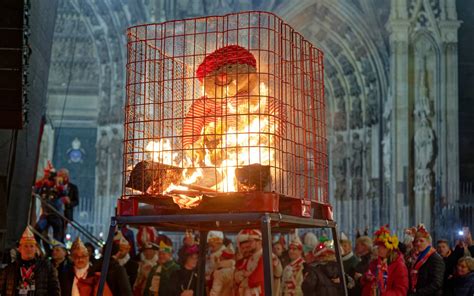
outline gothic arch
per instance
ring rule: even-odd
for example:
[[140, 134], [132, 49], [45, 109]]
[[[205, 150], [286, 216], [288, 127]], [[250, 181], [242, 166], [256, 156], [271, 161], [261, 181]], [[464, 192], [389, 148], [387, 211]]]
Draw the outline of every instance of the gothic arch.
[[[377, 215], [367, 209], [377, 207], [375, 203], [379, 194], [379, 179], [382, 175], [380, 166], [370, 158], [371, 150], [376, 149], [380, 153], [382, 104], [388, 92], [388, 51], [382, 38], [384, 32], [382, 28], [378, 30], [370, 25], [381, 21], [371, 19], [371, 11], [367, 11], [368, 5], [357, 5], [356, 1], [342, 5], [334, 1], [326, 0], [316, 2], [307, 0], [296, 4], [283, 3], [275, 9], [288, 23], [323, 50], [325, 54], [326, 101], [328, 108], [328, 117], [332, 119], [328, 123], [330, 140], [329, 145], [331, 182], [330, 190], [336, 210], [338, 221], [345, 230], [353, 230], [355, 225], [366, 226], [379, 223]], [[350, 215], [354, 211], [361, 211], [361, 215]]]

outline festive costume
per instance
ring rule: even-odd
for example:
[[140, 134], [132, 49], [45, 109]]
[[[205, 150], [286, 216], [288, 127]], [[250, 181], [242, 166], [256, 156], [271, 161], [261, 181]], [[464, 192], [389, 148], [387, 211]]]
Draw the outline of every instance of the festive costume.
[[[264, 295], [264, 281], [262, 249], [260, 249], [247, 258], [242, 259], [237, 262], [234, 275], [234, 292], [240, 296], [257, 296]], [[260, 231], [255, 229], [243, 229], [237, 236], [238, 245], [249, 240], [261, 240], [262, 236]]]
[[206, 267], [205, 272], [207, 288], [210, 290], [212, 286], [212, 275], [216, 268], [222, 253], [226, 248], [223, 244], [224, 235], [223, 232], [219, 231], [211, 231], [208, 233], [207, 242], [210, 243], [214, 242], [218, 243], [222, 243], [221, 247], [215, 251], [210, 253], [206, 258]]
[[[304, 260], [301, 256], [291, 262], [283, 271], [282, 283], [283, 287], [283, 295], [288, 296], [299, 296], [304, 294], [301, 287], [303, 280], [303, 270]], [[292, 240], [290, 244], [290, 249], [295, 248], [303, 251], [303, 245], [297, 235]]]
[[[64, 212], [65, 197], [69, 195], [64, 185], [57, 181], [56, 176], [56, 171], [50, 162], [48, 162], [48, 166], [44, 171], [43, 177], [36, 181], [34, 187], [34, 192], [40, 196], [43, 202], [41, 204], [41, 214], [34, 228], [40, 233], [47, 233], [49, 228], [52, 227], [53, 231], [53, 238], [58, 241], [63, 241], [64, 233], [64, 227], [62, 219], [49, 207], [45, 204], [52, 206], [57, 212], [62, 213]], [[45, 250], [49, 251], [49, 245], [44, 245]]]
[[[159, 246], [151, 242], [144, 243], [143, 241], [140, 243], [141, 247], [140, 260], [136, 279], [133, 288], [134, 295], [138, 296], [143, 295], [147, 279], [153, 267], [158, 264], [158, 254]], [[142, 251], [149, 249], [157, 251], [153, 258], [147, 259]]]
[[370, 263], [369, 269], [361, 279], [362, 289], [362, 295], [367, 296], [377, 295], [384, 296], [406, 296], [408, 289], [408, 271], [404, 261], [403, 256], [398, 249], [398, 236], [390, 234], [390, 230], [386, 226], [382, 226], [379, 230], [375, 232], [374, 244], [381, 246], [385, 246], [387, 250], [389, 250], [390, 261], [386, 258], [378, 258]]
[[123, 252], [121, 253], [126, 252], [125, 256], [121, 258], [116, 258], [118, 263], [125, 268], [128, 278], [131, 287], [133, 287], [137, 277], [139, 263], [133, 258], [132, 259], [129, 252], [131, 248], [128, 240], [123, 236], [122, 231], [118, 231], [114, 236], [113, 243], [118, 245], [120, 250]]
[[[163, 264], [158, 263], [156, 266], [154, 266], [150, 272], [145, 286], [144, 293], [145, 296], [152, 295], [157, 296], [164, 296], [171, 295], [174, 288], [171, 278], [173, 274], [176, 270], [180, 269], [180, 266], [172, 259], [167, 262]], [[159, 247], [161, 252], [172, 253], [172, 248], [171, 241], [168, 237], [163, 236], [160, 241]]]
[[[60, 296], [60, 289], [56, 270], [50, 262], [39, 258], [35, 258], [31, 260], [24, 260], [20, 259], [7, 265], [0, 273], [0, 295], [5, 296], [14, 296], [18, 295], [33, 296]], [[36, 244], [36, 241], [31, 231], [28, 226], [25, 230], [20, 240], [20, 246], [23, 244]]]
[[[445, 268], [443, 260], [441, 257], [432, 246], [428, 246], [425, 250], [418, 254], [416, 261], [410, 270], [410, 291], [409, 295], [433, 295], [435, 296], [442, 295], [443, 287], [443, 281]], [[417, 228], [416, 237], [420, 237], [429, 238], [430, 236], [424, 225], [420, 224]]]
[[229, 295], [234, 295], [233, 288], [233, 279], [235, 267], [235, 253], [231, 243], [226, 248], [221, 254], [220, 259], [212, 276], [212, 286], [210, 292], [210, 296]]

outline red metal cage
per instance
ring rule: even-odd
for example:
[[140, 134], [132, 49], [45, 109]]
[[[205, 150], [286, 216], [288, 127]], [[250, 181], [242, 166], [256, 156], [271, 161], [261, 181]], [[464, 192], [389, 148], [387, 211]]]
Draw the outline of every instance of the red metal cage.
[[275, 15], [267, 12], [243, 12], [228, 15], [197, 18], [136, 26], [128, 29], [127, 100], [125, 114], [123, 191], [122, 198], [163, 199], [170, 198], [181, 208], [198, 208], [204, 196], [223, 197], [270, 193], [283, 197], [328, 204], [328, 167], [323, 73], [323, 53]]

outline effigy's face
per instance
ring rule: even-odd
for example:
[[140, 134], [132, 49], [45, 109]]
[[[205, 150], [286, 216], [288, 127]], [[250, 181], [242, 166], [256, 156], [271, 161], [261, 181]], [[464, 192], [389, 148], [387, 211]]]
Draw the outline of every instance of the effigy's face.
[[221, 99], [233, 97], [241, 93], [252, 93], [257, 88], [258, 84], [256, 70], [254, 67], [245, 64], [229, 64], [219, 68], [207, 75], [204, 79], [204, 90], [206, 97], [210, 98]]

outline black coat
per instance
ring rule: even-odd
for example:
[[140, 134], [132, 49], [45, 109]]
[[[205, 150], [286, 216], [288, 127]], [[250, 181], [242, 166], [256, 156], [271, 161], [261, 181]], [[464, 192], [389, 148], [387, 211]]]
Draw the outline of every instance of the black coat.
[[457, 276], [452, 279], [453, 285], [452, 295], [455, 296], [470, 296], [474, 295], [474, 272], [472, 272], [467, 275], [463, 277], [457, 277]]
[[[113, 295], [129, 296], [132, 295], [132, 288], [129, 281], [125, 268], [118, 263], [115, 259], [111, 258], [110, 259], [109, 269], [107, 273], [106, 281]], [[103, 258], [101, 258], [91, 268], [91, 272], [101, 272], [103, 262]]]
[[129, 282], [131, 287], [133, 287], [134, 284], [138, 274], [138, 271], [139, 263], [133, 259], [129, 259], [125, 265], [123, 265], [127, 274]]
[[433, 253], [421, 267], [418, 271], [418, 275], [416, 287], [416, 292], [412, 292], [408, 295], [419, 296], [443, 296], [443, 283], [445, 268], [444, 262], [441, 256], [437, 253]]
[[78, 188], [75, 184], [69, 183], [68, 184], [68, 188], [69, 188], [68, 192], [68, 196], [70, 200], [70, 203], [65, 205], [64, 214], [64, 216], [70, 220], [73, 220], [73, 208], [77, 206], [79, 202], [79, 193]]
[[461, 246], [456, 246], [456, 248], [451, 253], [448, 257], [443, 257], [443, 260], [445, 264], [444, 282], [443, 285], [443, 295], [449, 295], [452, 293], [453, 287], [453, 281], [449, 280], [448, 278], [453, 275], [455, 274], [457, 263], [460, 258], [464, 256], [464, 248], [460, 247]]
[[332, 279], [340, 278], [338, 264], [335, 262], [328, 262], [324, 264], [321, 263], [317, 264], [304, 264], [303, 274], [305, 276], [302, 284], [303, 296], [335, 296], [344, 295], [341, 285], [333, 282]]
[[[361, 257], [359, 262], [356, 265], [354, 269], [353, 274], [358, 273], [362, 275], [363, 275], [369, 270], [369, 266], [371, 261], [371, 255], [370, 253]], [[355, 286], [351, 289], [349, 291], [349, 295], [352, 296], [357, 296], [361, 295], [362, 291], [361, 283], [360, 282], [360, 277], [358, 280], [354, 279], [355, 283]]]
[[193, 290], [195, 295], [197, 288], [197, 281], [198, 279], [196, 270], [188, 270], [182, 267], [181, 269], [174, 271], [170, 279], [172, 288], [172, 292], [170, 296], [180, 296], [183, 291], [189, 288], [189, 290]]
[[[52, 265], [48, 260], [36, 259], [36, 266], [34, 271], [35, 287], [35, 296], [60, 296], [60, 288], [56, 269]], [[5, 296], [14, 296], [18, 294], [16, 290], [20, 276], [20, 263], [16, 261], [11, 263], [0, 272], [0, 295]]]

